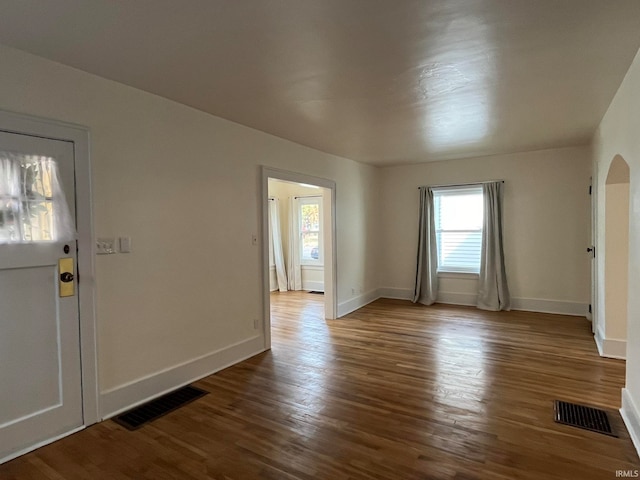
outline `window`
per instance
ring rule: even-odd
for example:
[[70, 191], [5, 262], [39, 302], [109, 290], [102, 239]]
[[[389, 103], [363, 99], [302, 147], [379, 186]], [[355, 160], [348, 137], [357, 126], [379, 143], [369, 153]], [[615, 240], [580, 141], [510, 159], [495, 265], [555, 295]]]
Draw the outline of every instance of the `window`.
[[0, 152], [0, 243], [16, 243], [47, 242], [75, 236], [71, 217], [58, 181], [57, 166], [53, 158], [31, 155], [25, 155], [7, 152]]
[[482, 238], [483, 212], [483, 195], [481, 186], [466, 186], [464, 187], [450, 187], [434, 189], [434, 201], [436, 238], [438, 254], [438, 272], [450, 272], [479, 273]]
[[298, 199], [299, 228], [300, 240], [300, 256], [301, 264], [312, 265], [319, 265], [323, 263], [322, 234], [322, 218], [321, 197], [302, 197]]

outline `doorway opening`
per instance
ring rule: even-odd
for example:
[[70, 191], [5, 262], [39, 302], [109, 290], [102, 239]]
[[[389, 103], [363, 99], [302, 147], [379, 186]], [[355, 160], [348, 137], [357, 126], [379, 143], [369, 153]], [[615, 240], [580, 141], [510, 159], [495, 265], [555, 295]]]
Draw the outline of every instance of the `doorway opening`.
[[265, 348], [271, 348], [272, 310], [280, 315], [289, 305], [304, 314], [322, 319], [336, 319], [335, 216], [335, 182], [329, 180], [296, 173], [263, 168], [262, 176], [263, 208], [263, 266], [264, 326]]
[[605, 183], [605, 244], [604, 287], [604, 312], [602, 352], [604, 356], [619, 358], [626, 358], [628, 286], [629, 240], [630, 171], [627, 162], [618, 154], [611, 163]]

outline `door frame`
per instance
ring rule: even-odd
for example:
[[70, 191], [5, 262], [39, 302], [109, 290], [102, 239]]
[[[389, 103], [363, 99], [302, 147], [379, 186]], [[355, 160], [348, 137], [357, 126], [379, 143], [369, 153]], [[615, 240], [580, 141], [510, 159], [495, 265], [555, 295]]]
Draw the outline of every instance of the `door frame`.
[[591, 321], [592, 333], [597, 334], [599, 317], [598, 312], [598, 257], [601, 253], [597, 247], [598, 239], [598, 210], [598, 193], [597, 170], [597, 165], [595, 165], [590, 180], [590, 212], [591, 216], [590, 247], [594, 249], [591, 256], [590, 263], [591, 280], [590, 291], [591, 312], [587, 314], [587, 318]]
[[[78, 277], [78, 295], [80, 338], [83, 423], [84, 427], [99, 422], [96, 326], [95, 309], [95, 268], [94, 264], [95, 252], [93, 237], [93, 224], [91, 178], [89, 139], [89, 130], [82, 126], [0, 110], [0, 130], [5, 132], [72, 142], [74, 146], [74, 156], [76, 212], [78, 239], [78, 257], [77, 261]], [[33, 450], [43, 444], [37, 444], [28, 450]]]
[[331, 240], [324, 243], [325, 255], [325, 283], [328, 277], [331, 284], [329, 289], [325, 288], [325, 319], [337, 319], [337, 262], [336, 219], [336, 181], [300, 173], [283, 170], [262, 166], [259, 189], [260, 195], [260, 209], [262, 229], [262, 264], [263, 320], [263, 330], [265, 346], [267, 350], [271, 348], [271, 324], [269, 274], [269, 256], [268, 237], [269, 233], [268, 212], [268, 182], [270, 178], [285, 181], [313, 185], [325, 188], [330, 191], [330, 222], [325, 222], [325, 232], [328, 226]]

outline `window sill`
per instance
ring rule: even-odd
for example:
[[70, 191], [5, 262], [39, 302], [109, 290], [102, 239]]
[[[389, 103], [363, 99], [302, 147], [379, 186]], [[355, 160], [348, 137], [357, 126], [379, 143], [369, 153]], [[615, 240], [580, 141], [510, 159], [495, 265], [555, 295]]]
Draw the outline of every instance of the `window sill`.
[[301, 267], [303, 267], [308, 270], [322, 270], [324, 266], [323, 265], [322, 263], [301, 263]]
[[465, 272], [448, 272], [444, 271], [442, 272], [438, 272], [437, 275], [440, 278], [464, 279], [468, 279], [471, 280], [479, 278], [479, 273]]

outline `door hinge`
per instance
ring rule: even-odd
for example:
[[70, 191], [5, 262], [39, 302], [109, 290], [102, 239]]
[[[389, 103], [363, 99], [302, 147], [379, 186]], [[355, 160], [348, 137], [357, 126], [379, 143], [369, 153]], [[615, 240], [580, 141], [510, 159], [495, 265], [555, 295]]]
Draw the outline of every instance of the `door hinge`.
[[589, 188], [589, 195], [592, 195], [592, 185], [590, 185]]
[[588, 306], [588, 312], [591, 313], [592, 313], [592, 306], [590, 303]]
[[597, 257], [596, 256], [596, 247], [594, 246], [592, 246], [587, 248], [587, 253], [591, 253], [593, 258]]

